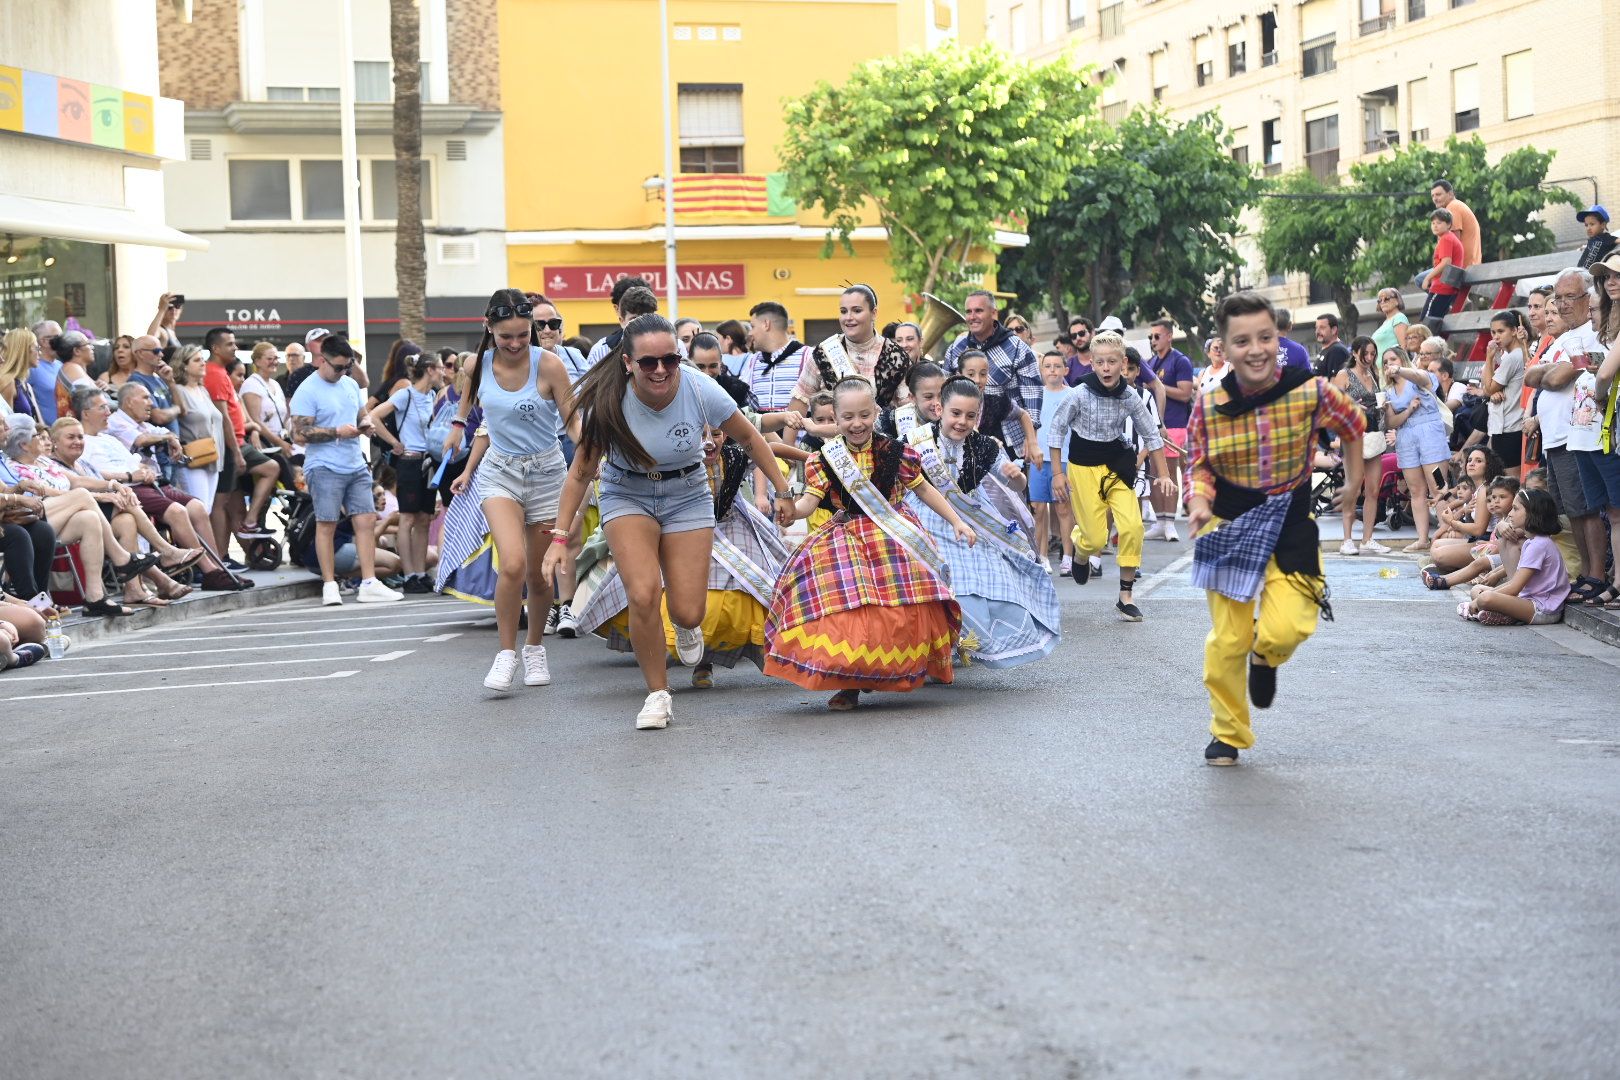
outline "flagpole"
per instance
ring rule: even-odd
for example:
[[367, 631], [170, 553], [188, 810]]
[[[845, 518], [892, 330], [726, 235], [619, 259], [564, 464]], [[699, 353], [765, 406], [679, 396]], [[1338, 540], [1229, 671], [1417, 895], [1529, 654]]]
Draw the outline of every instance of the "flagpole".
[[339, 7], [339, 49], [340, 139], [343, 179], [344, 249], [347, 302], [346, 306], [349, 340], [362, 352], [367, 352], [359, 218], [359, 169], [356, 134], [353, 42], [352, 35], [352, 0], [341, 0]]
[[672, 119], [670, 49], [671, 28], [669, 23], [668, 0], [660, 0], [660, 17], [664, 154], [663, 181], [665, 219], [664, 236], [667, 316], [672, 320], [678, 317], [677, 261], [675, 227], [674, 186], [674, 153], [672, 133]]

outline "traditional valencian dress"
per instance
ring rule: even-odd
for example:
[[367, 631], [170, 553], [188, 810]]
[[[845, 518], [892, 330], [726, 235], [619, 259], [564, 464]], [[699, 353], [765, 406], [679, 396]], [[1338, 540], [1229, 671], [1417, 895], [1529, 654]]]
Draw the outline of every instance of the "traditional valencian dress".
[[800, 383], [796, 392], [806, 401], [818, 391], [831, 391], [837, 382], [846, 376], [859, 375], [873, 383], [879, 408], [891, 407], [912, 361], [902, 346], [878, 334], [863, 348], [852, 347], [842, 334], [835, 334], [813, 347], [802, 370]]
[[865, 448], [853, 449], [841, 437], [833, 438], [806, 465], [806, 492], [818, 495], [835, 516], [807, 539], [789, 561], [777, 581], [766, 625], [766, 672], [810, 689], [910, 691], [932, 676], [942, 682], [952, 681], [952, 655], [961, 626], [961, 610], [951, 593], [948, 566], [912, 513], [901, 506], [905, 493], [924, 482], [918, 455], [902, 443], [876, 434]]
[[1060, 637], [1059, 603], [1050, 573], [1040, 567], [1030, 541], [1033, 522], [1020, 496], [1003, 483], [999, 469], [1009, 461], [999, 440], [972, 430], [961, 444], [942, 437], [937, 423], [915, 428], [910, 442], [920, 457], [925, 477], [946, 496], [960, 517], [977, 533], [977, 544], [970, 546], [956, 539], [952, 526], [918, 500], [909, 501], [950, 567], [952, 588], [963, 614], [964, 632], [958, 648], [962, 660], [997, 668], [1014, 667], [1044, 658], [1054, 650]]
[[[753, 465], [741, 445], [728, 442], [720, 450], [718, 462], [710, 467], [710, 481], [715, 500], [716, 521], [711, 552], [706, 613], [702, 626], [706, 648], [701, 664], [732, 667], [743, 658], [763, 668], [766, 609], [772, 597], [773, 583], [790, 554], [775, 526], [746, 499], [737, 498], [740, 487]], [[578, 565], [582, 580], [576, 596], [585, 595], [576, 615], [581, 631], [598, 634], [614, 651], [632, 652], [627, 601], [623, 583], [597, 535], [588, 540]], [[674, 629], [665, 611], [666, 648], [671, 662], [677, 662]]]

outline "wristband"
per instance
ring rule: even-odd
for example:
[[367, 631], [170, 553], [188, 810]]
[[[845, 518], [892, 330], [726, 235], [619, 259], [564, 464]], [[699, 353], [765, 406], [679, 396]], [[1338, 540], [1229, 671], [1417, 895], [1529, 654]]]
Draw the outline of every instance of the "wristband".
[[464, 429], [468, 422], [464, 419], [459, 417], [455, 417], [448, 422], [453, 426], [457, 426]]
[[567, 534], [561, 535], [554, 533], [552, 536], [552, 541], [553, 545], [560, 544], [566, 544], [568, 540]]

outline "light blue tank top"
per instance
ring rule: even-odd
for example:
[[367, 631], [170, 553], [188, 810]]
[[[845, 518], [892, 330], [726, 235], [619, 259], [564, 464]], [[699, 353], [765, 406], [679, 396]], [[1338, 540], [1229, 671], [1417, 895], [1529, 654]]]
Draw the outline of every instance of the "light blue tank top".
[[506, 455], [524, 456], [548, 452], [558, 446], [558, 411], [540, 395], [536, 384], [540, 368], [541, 348], [530, 346], [530, 373], [520, 391], [510, 392], [500, 386], [494, 374], [492, 350], [483, 354], [479, 396], [492, 450]]

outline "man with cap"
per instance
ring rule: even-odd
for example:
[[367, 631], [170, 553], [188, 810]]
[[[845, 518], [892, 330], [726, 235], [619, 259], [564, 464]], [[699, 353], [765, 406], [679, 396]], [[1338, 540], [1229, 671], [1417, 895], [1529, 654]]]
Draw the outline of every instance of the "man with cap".
[[1601, 204], [1595, 204], [1576, 214], [1576, 219], [1584, 225], [1588, 239], [1576, 264], [1579, 268], [1587, 269], [1604, 260], [1620, 241], [1608, 228], [1611, 217]]
[[[289, 366], [286, 382], [283, 388], [289, 401], [303, 380], [316, 371], [316, 365], [308, 363], [294, 371], [289, 361]], [[305, 358], [320, 355], [321, 344], [332, 332], [327, 328], [315, 328], [307, 332], [304, 341]]]

